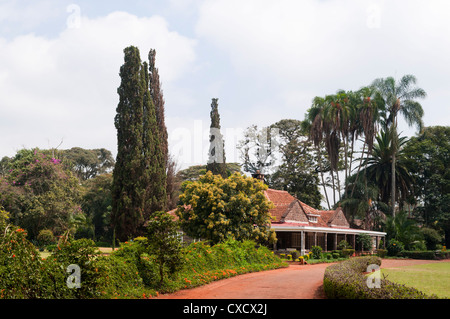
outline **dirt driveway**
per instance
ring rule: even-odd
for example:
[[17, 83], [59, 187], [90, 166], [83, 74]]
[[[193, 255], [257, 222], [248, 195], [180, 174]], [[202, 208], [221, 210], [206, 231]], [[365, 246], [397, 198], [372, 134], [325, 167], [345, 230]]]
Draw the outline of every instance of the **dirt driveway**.
[[[325, 264], [307, 265], [291, 265], [287, 268], [245, 274], [230, 278], [217, 281], [207, 285], [191, 289], [182, 290], [172, 294], [160, 295], [157, 299], [325, 299], [322, 287], [323, 276], [326, 268], [332, 264], [326, 262]], [[417, 260], [399, 260], [383, 259], [381, 268], [392, 268], [404, 266], [438, 262], [450, 262], [449, 260], [443, 261]]]

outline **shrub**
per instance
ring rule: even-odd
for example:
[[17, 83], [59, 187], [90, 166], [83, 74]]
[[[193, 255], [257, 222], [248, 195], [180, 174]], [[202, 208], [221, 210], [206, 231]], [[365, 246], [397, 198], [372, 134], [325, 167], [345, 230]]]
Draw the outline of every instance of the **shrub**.
[[342, 249], [341, 252], [341, 256], [345, 258], [347, 258], [353, 255], [355, 251], [354, 249]]
[[[56, 291], [50, 292], [62, 297], [75, 298], [95, 298], [100, 297], [100, 292], [96, 287], [100, 284], [101, 272], [98, 268], [97, 262], [100, 252], [93, 241], [89, 239], [79, 239], [77, 240], [70, 240], [60, 243], [58, 247], [46, 260], [46, 268], [47, 266], [46, 278], [51, 280], [56, 288]], [[80, 267], [81, 285], [80, 289], [71, 289], [67, 287], [66, 282], [68, 266], [73, 264]]]
[[296, 261], [294, 260], [297, 260], [300, 255], [300, 254], [301, 253], [296, 250], [292, 251], [291, 250], [292, 260]]
[[423, 236], [425, 241], [426, 247], [429, 250], [435, 250], [437, 245], [441, 242], [442, 238], [438, 231], [432, 228], [426, 227], [425, 227], [421, 229], [421, 232]]
[[322, 248], [319, 246], [314, 246], [311, 248], [312, 254], [314, 259], [320, 259], [321, 257]]
[[333, 259], [338, 259], [340, 257], [340, 253], [333, 252], [332, 255]]
[[47, 229], [44, 229], [40, 231], [37, 237], [38, 242], [41, 247], [44, 246], [46, 246], [55, 242], [55, 238], [53, 233], [51, 230]]
[[404, 245], [400, 242], [394, 239], [390, 239], [388, 243], [387, 250], [388, 257], [389, 256], [398, 256], [404, 249]]
[[160, 278], [159, 286], [162, 286], [165, 275], [171, 275], [182, 268], [184, 260], [182, 257], [182, 246], [181, 242], [178, 238], [178, 231], [179, 227], [178, 222], [174, 221], [172, 216], [165, 212], [161, 211], [154, 213], [148, 222], [147, 229], [148, 237], [148, 241], [145, 241], [145, 245], [147, 246], [150, 253], [156, 257], [155, 261], [158, 265]]
[[415, 299], [436, 298], [436, 296], [428, 296], [414, 288], [390, 282], [380, 278], [380, 288], [369, 288], [368, 283], [368, 278], [362, 273], [367, 271], [367, 267], [372, 264], [381, 266], [381, 259], [378, 257], [356, 257], [328, 267], [325, 271], [323, 283], [324, 291], [328, 298], [333, 299]]
[[386, 256], [387, 250], [383, 249], [377, 249], [377, 251], [376, 252], [378, 257], [383, 258]]
[[338, 244], [338, 247], [340, 250], [349, 248], [351, 247], [349, 243], [345, 240], [341, 240]]
[[359, 234], [356, 239], [357, 243], [361, 244], [362, 248], [362, 250], [366, 250], [367, 251], [371, 249], [372, 247], [372, 238], [370, 235], [366, 234]]
[[27, 234], [25, 230], [21, 228], [4, 223], [0, 225], [0, 298], [14, 299], [33, 298], [38, 298], [40, 295], [40, 290], [41, 278], [39, 270], [41, 266], [41, 261], [37, 249], [31, 242], [26, 239]]
[[419, 259], [430, 260], [436, 259], [436, 255], [434, 251], [407, 251], [403, 250], [399, 255], [399, 256], [407, 258], [415, 259]]

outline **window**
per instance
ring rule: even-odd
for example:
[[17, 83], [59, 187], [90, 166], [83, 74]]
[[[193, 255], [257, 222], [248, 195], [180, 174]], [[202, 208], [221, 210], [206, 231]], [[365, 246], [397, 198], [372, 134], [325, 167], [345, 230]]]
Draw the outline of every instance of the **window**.
[[317, 223], [317, 216], [308, 216], [308, 218], [309, 222], [313, 223]]

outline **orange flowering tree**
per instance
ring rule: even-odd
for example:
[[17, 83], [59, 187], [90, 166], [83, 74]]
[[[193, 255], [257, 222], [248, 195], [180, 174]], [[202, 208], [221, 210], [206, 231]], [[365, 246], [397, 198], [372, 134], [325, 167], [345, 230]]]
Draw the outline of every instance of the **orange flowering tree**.
[[39, 253], [33, 244], [26, 239], [27, 234], [25, 230], [13, 225], [7, 224], [8, 215], [0, 206], [0, 299], [7, 298], [35, 298], [39, 296], [40, 278], [40, 260]]

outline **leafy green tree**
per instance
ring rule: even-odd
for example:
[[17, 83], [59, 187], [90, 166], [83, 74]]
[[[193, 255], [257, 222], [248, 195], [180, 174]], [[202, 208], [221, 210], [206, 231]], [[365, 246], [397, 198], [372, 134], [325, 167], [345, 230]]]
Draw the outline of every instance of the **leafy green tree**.
[[268, 180], [269, 187], [288, 191], [292, 195], [309, 205], [320, 209], [322, 196], [318, 187], [319, 179], [314, 158], [313, 145], [303, 133], [301, 127], [301, 122], [297, 120], [285, 119], [270, 126], [278, 129], [279, 142], [278, 149], [281, 154], [281, 164]]
[[97, 149], [85, 149], [78, 147], [73, 147], [73, 148], [66, 150], [59, 151], [60, 156], [61, 158], [70, 160], [73, 170], [77, 176], [82, 180], [87, 180], [96, 176], [102, 174], [106, 173], [112, 170], [114, 166], [114, 159], [110, 151], [103, 148]]
[[121, 84], [118, 89], [119, 101], [115, 118], [115, 126], [117, 130], [118, 150], [115, 167], [113, 173], [112, 200], [112, 222], [118, 239], [124, 241], [142, 234], [144, 221], [150, 217], [151, 213], [165, 208], [166, 202], [165, 188], [166, 190], [164, 159], [161, 149], [154, 107], [149, 89], [149, 81], [148, 66], [146, 62], [141, 63], [140, 54], [137, 47], [131, 46], [124, 49], [124, 63], [120, 69]]
[[108, 241], [112, 240], [111, 218], [112, 202], [111, 188], [112, 186], [112, 173], [107, 173], [105, 174], [99, 175], [87, 181], [84, 186], [84, 192], [81, 201], [81, 206], [83, 211], [92, 221], [94, 228], [94, 240], [104, 240]]
[[224, 144], [223, 137], [220, 131], [220, 116], [218, 110], [218, 98], [213, 98], [212, 100], [210, 116], [211, 120], [210, 131], [210, 145], [208, 162], [206, 167], [207, 171], [210, 171], [214, 174], [218, 174], [225, 178], [227, 177], [227, 173], [226, 164]]
[[416, 201], [414, 212], [416, 218], [427, 226], [440, 228], [444, 230], [447, 246], [450, 247], [450, 171], [448, 167], [450, 160], [450, 127], [446, 126], [425, 127], [423, 132], [411, 138], [405, 146], [404, 151], [407, 166], [411, 174], [415, 177], [414, 190], [414, 194]]
[[149, 220], [147, 226], [148, 250], [150, 254], [156, 256], [156, 260], [159, 267], [159, 272], [160, 276], [159, 287], [161, 287], [164, 281], [166, 271], [168, 275], [172, 275], [183, 267], [182, 243], [178, 236], [179, 228], [178, 222], [173, 219], [173, 216], [165, 212], [156, 212]]
[[197, 181], [185, 184], [184, 192], [179, 196], [182, 203], [177, 210], [181, 223], [182, 229], [191, 237], [209, 240], [214, 243], [222, 242], [228, 239], [245, 240], [254, 240], [258, 242], [264, 242], [274, 240], [274, 234], [270, 228], [271, 217], [269, 211], [274, 205], [265, 197], [264, 192], [268, 187], [260, 181], [250, 177], [246, 177], [236, 173], [225, 179], [218, 175], [208, 172]]
[[11, 161], [8, 175], [0, 179], [0, 202], [10, 213], [11, 221], [14, 225], [19, 225], [27, 230], [31, 239], [35, 239], [41, 229], [50, 229], [56, 234], [60, 234], [69, 228], [70, 219], [75, 215], [83, 214], [80, 208], [79, 203], [81, 196], [81, 187], [79, 181], [70, 170], [66, 169], [60, 159], [54, 158], [48, 153], [35, 150], [20, 150]]

